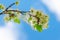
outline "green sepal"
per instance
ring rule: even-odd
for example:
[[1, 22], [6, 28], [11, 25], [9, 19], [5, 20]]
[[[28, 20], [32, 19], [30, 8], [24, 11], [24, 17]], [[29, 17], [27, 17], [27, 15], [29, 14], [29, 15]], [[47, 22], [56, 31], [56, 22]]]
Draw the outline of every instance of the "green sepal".
[[20, 2], [16, 1], [15, 4], [18, 5], [19, 3]]
[[36, 21], [32, 21], [34, 25], [36, 22]]
[[29, 23], [32, 19], [32, 18], [31, 16], [28, 20]]

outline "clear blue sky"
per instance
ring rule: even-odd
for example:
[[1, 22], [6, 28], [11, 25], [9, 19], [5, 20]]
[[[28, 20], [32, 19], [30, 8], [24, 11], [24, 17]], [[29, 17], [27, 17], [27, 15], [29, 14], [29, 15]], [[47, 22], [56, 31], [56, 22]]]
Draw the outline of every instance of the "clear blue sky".
[[[54, 13], [50, 11], [49, 10], [46, 6], [47, 5], [45, 5], [39, 0], [19, 0], [20, 2], [19, 6], [17, 7], [14, 6], [12, 7], [13, 9], [18, 8], [20, 10], [22, 10], [26, 11], [24, 10], [29, 11], [31, 7], [38, 10], [42, 10], [43, 12], [48, 14], [50, 19], [49, 20], [49, 24], [48, 29], [44, 30], [42, 31], [44, 32], [37, 32], [31, 29], [30, 25], [29, 25], [25, 22], [21, 20], [21, 24], [19, 25], [18, 25], [20, 28], [20, 25], [23, 27], [22, 29], [24, 33], [26, 33], [28, 35], [28, 39], [26, 40], [60, 40], [60, 24], [59, 20], [58, 22]], [[4, 4], [7, 8], [9, 5], [10, 4], [16, 1], [17, 0], [0, 0], [0, 4]], [[3, 15], [1, 15], [0, 18], [1, 21], [0, 20], [0, 25], [4, 25], [4, 20], [2, 19], [1, 18]], [[18, 40], [19, 40], [19, 39], [18, 38]]]

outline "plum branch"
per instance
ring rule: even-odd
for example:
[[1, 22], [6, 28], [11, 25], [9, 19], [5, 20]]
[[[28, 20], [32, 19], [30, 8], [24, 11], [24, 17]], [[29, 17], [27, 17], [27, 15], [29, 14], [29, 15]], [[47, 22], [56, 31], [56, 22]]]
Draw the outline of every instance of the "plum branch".
[[[34, 9], [29, 11], [20, 11], [20, 10], [14, 10], [12, 9], [11, 11], [9, 8], [12, 7], [13, 5], [18, 4], [18, 2], [16, 2], [9, 5], [4, 11], [1, 12], [0, 15], [2, 15], [2, 14], [6, 14], [6, 18], [5, 18], [8, 21], [12, 20], [13, 18], [14, 22], [16, 22], [16, 23], [20, 23], [20, 20], [19, 20], [18, 16], [20, 16], [23, 15], [25, 19], [27, 19], [28, 23], [31, 23], [34, 29], [38, 30], [40, 32], [42, 31], [42, 29], [46, 29], [48, 24], [48, 20], [49, 19], [47, 15], [42, 13], [41, 11], [35, 10]], [[0, 5], [1, 8], [4, 8]], [[7, 16], [7, 14], [9, 15]], [[20, 14], [22, 14], [20, 15]], [[18, 13], [19, 13], [19, 14]], [[18, 14], [18, 15], [17, 14]], [[28, 15], [27, 14], [28, 14]], [[27, 16], [27, 17], [26, 17]]]
[[16, 4], [16, 3], [17, 2], [13, 3], [7, 7], [4, 11], [0, 13], [0, 15], [4, 13], [5, 14], [9, 14], [7, 12], [11, 11], [16, 12], [22, 13], [31, 12], [29, 11], [25, 11], [13, 10], [8, 10], [9, 8]]

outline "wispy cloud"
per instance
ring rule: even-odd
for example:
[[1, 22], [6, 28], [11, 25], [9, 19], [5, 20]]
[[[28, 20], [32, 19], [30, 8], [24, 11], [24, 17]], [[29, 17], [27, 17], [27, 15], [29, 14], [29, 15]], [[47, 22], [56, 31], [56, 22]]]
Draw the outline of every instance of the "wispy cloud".
[[27, 38], [25, 34], [16, 28], [15, 29], [16, 25], [12, 22], [7, 22], [9, 23], [6, 23], [4, 27], [0, 27], [0, 40], [19, 40], [17, 39], [22, 40], [26, 40], [26, 38]]
[[46, 6], [47, 4], [47, 6], [50, 10], [54, 12], [59, 22], [60, 20], [60, 0], [42, 0], [42, 1]]

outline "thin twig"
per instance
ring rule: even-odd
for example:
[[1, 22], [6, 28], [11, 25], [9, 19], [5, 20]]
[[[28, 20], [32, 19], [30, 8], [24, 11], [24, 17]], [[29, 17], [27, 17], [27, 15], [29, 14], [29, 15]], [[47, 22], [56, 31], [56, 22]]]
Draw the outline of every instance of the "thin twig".
[[6, 10], [7, 10], [14, 5], [16, 4], [14, 3], [13, 3], [7, 7]]
[[11, 7], [16, 4], [14, 3], [13, 3], [10, 5], [2, 12], [0, 14], [1, 15]]
[[22, 14], [23, 15], [25, 14], [23, 13], [31, 12], [29, 11], [25, 11], [13, 10], [8, 10], [3, 13], [8, 14], [6, 13], [10, 11], [11, 12], [17, 12]]

